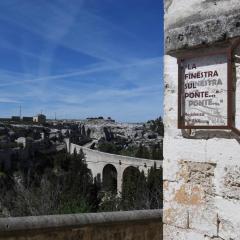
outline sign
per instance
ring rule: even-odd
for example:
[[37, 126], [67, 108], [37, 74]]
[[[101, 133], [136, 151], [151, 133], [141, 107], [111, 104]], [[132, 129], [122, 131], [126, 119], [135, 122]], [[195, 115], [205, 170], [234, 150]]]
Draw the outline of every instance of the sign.
[[229, 115], [229, 100], [230, 102], [229, 93], [229, 56], [226, 51], [225, 53], [216, 53], [209, 56], [189, 57], [179, 59], [178, 64], [179, 62], [179, 128], [230, 128]]

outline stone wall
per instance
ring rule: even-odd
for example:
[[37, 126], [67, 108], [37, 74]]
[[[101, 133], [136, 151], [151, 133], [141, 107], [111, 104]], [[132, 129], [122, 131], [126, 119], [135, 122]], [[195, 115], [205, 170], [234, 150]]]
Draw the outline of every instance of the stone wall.
[[81, 214], [64, 215], [31, 217], [11, 218], [0, 219], [0, 240], [78, 240], [136, 240], [134, 239], [143, 240], [162, 240], [162, 217], [161, 210], [149, 210], [147, 211], [139, 211], [119, 212], [103, 213]]
[[[194, 53], [201, 51], [208, 51], [213, 48], [217, 49], [232, 43], [240, 34], [240, 0], [192, 0], [188, 1], [180, 0], [165, 0], [165, 41], [164, 74], [165, 88], [164, 111], [164, 121], [165, 127], [163, 173], [164, 185], [164, 211], [163, 216], [165, 240], [179, 239], [188, 240], [207, 240], [211, 239], [236, 240], [240, 239], [240, 183], [240, 137], [229, 130], [181, 130], [177, 128], [178, 76], [177, 56], [185, 51]], [[236, 86], [235, 99], [235, 125], [239, 130], [240, 124], [240, 66], [239, 62], [240, 48], [235, 49], [233, 60], [233, 82]]]

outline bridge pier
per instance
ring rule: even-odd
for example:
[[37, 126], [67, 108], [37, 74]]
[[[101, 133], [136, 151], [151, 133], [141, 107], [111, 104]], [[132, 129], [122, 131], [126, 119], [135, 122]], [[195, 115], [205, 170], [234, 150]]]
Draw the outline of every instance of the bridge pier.
[[65, 141], [68, 153], [73, 154], [75, 148], [78, 153], [82, 149], [86, 157], [86, 161], [88, 165], [88, 168], [92, 171], [93, 177], [97, 177], [100, 173], [101, 182], [103, 179], [103, 170], [105, 166], [109, 164], [115, 167], [117, 171], [117, 190], [118, 194], [123, 191], [122, 190], [123, 174], [126, 168], [131, 167], [129, 166], [137, 168], [140, 172], [143, 171], [147, 177], [148, 169], [150, 169], [155, 163], [157, 168], [158, 168], [162, 167], [162, 160], [154, 160], [137, 158], [119, 155], [111, 154], [90, 149], [70, 142], [69, 139], [65, 139]]
[[118, 194], [122, 192], [122, 186], [123, 172], [124, 171], [120, 165], [117, 171], [117, 177], [118, 175], [117, 180], [117, 192]]

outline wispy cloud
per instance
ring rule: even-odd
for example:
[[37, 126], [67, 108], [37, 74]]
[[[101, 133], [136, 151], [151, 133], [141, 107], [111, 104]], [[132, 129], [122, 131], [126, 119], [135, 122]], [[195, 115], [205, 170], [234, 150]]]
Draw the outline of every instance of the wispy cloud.
[[66, 73], [62, 74], [55, 75], [45, 76], [39, 78], [25, 79], [20, 79], [16, 81], [5, 83], [0, 84], [0, 87], [2, 87], [21, 84], [31, 83], [35, 83], [40, 81], [64, 79], [74, 77], [96, 73], [108, 71], [112, 71], [120, 69], [136, 67], [143, 67], [148, 65], [157, 64], [161, 65], [162, 57], [158, 57], [160, 58], [157, 58], [141, 60], [134, 62], [126, 64], [98, 64], [93, 66], [86, 69]]
[[[20, 10], [17, 4], [11, 8], [10, 14], [7, 12], [3, 12], [0, 16], [0, 18], [5, 20], [37, 35], [43, 39], [50, 41], [53, 46], [60, 45], [91, 56], [103, 61], [112, 62], [120, 62], [128, 60], [130, 57], [134, 58], [128, 48], [124, 47], [118, 39], [124, 39], [129, 42], [130, 40], [133, 49], [139, 38], [125, 29], [120, 27], [93, 13], [83, 8], [84, 0], [81, 1], [63, 1], [60, 9], [59, 4], [54, 4], [49, 1], [44, 3], [47, 5], [37, 5], [33, 2], [27, 1], [28, 4], [22, 4]], [[31, 18], [31, 24], [28, 23]], [[65, 11], [65, 9], [69, 9], [69, 11]], [[45, 11], [44, 15], [41, 11]], [[59, 0], [54, 2], [59, 3]]]
[[0, 103], [20, 103], [22, 102], [9, 98], [4, 98], [0, 97]]
[[[13, 0], [9, 3], [4, 1], [0, 2], [0, 26], [1, 30], [0, 53], [4, 59], [0, 64], [0, 112], [10, 113], [6, 103], [18, 104], [22, 103], [25, 107], [27, 113], [35, 112], [42, 109], [50, 115], [53, 110], [62, 116], [72, 117], [81, 115], [102, 114], [119, 116], [118, 112], [125, 113], [125, 118], [133, 120], [135, 115], [135, 119], [139, 118], [143, 119], [144, 112], [149, 114], [153, 107], [161, 104], [162, 87], [161, 83], [162, 75], [162, 57], [152, 46], [152, 42], [144, 40], [150, 33], [151, 27], [140, 27], [136, 19], [144, 18], [145, 23], [148, 19], [148, 12], [145, 8], [138, 15], [131, 17], [135, 20], [129, 24], [123, 24], [117, 17], [121, 10], [121, 15], [127, 17], [134, 13], [140, 5], [136, 1], [136, 9], [129, 11], [127, 2], [118, 4], [126, 4], [125, 8], [117, 10], [117, 15], [106, 10], [113, 3], [103, 0], [100, 5], [98, 0], [89, 1], [85, 0], [56, 0], [50, 1], [44, 0], [39, 2], [28, 0]], [[139, 29], [132, 31], [131, 27]], [[141, 102], [141, 108], [137, 105]], [[122, 110], [116, 110], [117, 106]], [[137, 36], [136, 32], [142, 33]], [[150, 104], [151, 100], [156, 102]]]

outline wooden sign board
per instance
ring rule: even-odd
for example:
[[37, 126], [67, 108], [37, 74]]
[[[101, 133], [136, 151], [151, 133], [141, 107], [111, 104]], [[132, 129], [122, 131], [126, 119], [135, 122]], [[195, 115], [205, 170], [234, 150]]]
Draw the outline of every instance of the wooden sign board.
[[232, 97], [230, 92], [231, 88], [231, 54], [225, 50], [226, 51], [212, 53], [209, 55], [187, 56], [178, 59], [179, 71], [179, 97], [178, 128], [194, 128], [209, 129], [213, 128], [226, 129], [231, 128], [231, 101]]

